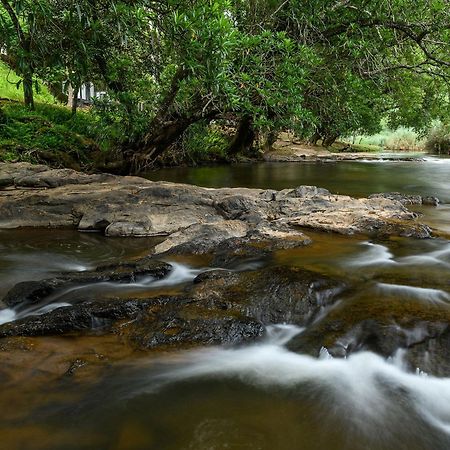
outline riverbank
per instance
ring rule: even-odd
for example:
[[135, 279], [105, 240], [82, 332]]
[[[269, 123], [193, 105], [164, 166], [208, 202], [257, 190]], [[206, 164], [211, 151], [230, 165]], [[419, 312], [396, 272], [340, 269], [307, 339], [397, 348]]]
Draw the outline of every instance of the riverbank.
[[310, 162], [321, 161], [325, 162], [352, 161], [423, 161], [426, 154], [425, 152], [398, 152], [385, 150], [380, 147], [372, 146], [371, 150], [363, 146], [347, 144], [338, 142], [329, 148], [325, 148], [321, 146], [299, 142], [283, 133], [280, 137], [274, 144], [271, 149], [265, 152], [262, 157], [265, 162]]
[[[38, 103], [35, 111], [30, 111], [16, 100], [0, 99], [0, 127], [2, 131], [0, 141], [0, 162], [27, 162], [37, 164], [45, 164], [53, 168], [68, 168], [93, 172], [104, 171], [123, 174], [127, 165], [121, 159], [120, 142], [115, 142], [113, 136], [122, 135], [113, 124], [102, 124], [100, 116], [91, 111], [80, 110], [74, 117], [68, 108], [62, 105], [43, 103]], [[286, 133], [281, 134], [270, 150], [262, 151], [253, 150], [245, 155], [227, 155], [227, 139], [222, 136], [219, 150], [211, 142], [197, 143], [194, 149], [171, 148], [151, 164], [151, 168], [161, 167], [194, 166], [235, 163], [236, 161], [252, 163], [264, 161], [291, 162], [377, 160], [419, 160], [425, 155], [402, 152], [394, 154], [384, 153], [381, 147], [372, 146], [369, 151], [363, 151], [368, 147], [338, 143], [328, 148], [298, 142]]]

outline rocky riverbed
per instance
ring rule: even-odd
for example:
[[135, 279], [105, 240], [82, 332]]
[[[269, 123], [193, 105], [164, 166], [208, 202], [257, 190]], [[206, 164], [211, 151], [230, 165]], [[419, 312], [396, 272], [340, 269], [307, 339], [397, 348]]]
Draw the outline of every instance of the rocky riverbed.
[[68, 169], [50, 169], [45, 166], [35, 166], [24, 163], [12, 164], [0, 164], [0, 229], [23, 227], [75, 227], [81, 231], [99, 231], [108, 236], [169, 236], [159, 251], [166, 251], [194, 240], [200, 240], [210, 249], [229, 238], [255, 238], [255, 232], [259, 240], [280, 241], [295, 241], [303, 245], [307, 238], [299, 234], [298, 227], [345, 234], [364, 233], [376, 235], [396, 235], [429, 238], [431, 230], [416, 220], [418, 216], [406, 208], [398, 199], [379, 197], [357, 199], [341, 195], [335, 195], [324, 189], [311, 186], [301, 186], [280, 191], [255, 189], [235, 188], [210, 189], [189, 185], [150, 181], [135, 177], [121, 177], [106, 175], [87, 175]]
[[[362, 234], [380, 239], [396, 236], [426, 238], [431, 236], [431, 229], [420, 222], [417, 215], [404, 206], [414, 204], [437, 205], [437, 199], [391, 193], [356, 199], [312, 186], [301, 186], [280, 191], [236, 188], [209, 189], [188, 185], [149, 181], [141, 178], [83, 174], [67, 169], [58, 170], [20, 163], [0, 165], [0, 228], [31, 227], [74, 227], [81, 231], [97, 231], [109, 236], [161, 236], [161, 242], [154, 247], [147, 258], [105, 266], [83, 272], [63, 273], [49, 279], [19, 283], [3, 299], [4, 304], [18, 319], [0, 326], [0, 336], [13, 346], [15, 337], [98, 333], [119, 336], [133, 347], [142, 349], [192, 346], [202, 344], [234, 344], [260, 338], [268, 324], [285, 322], [308, 327], [308, 331], [290, 344], [292, 349], [317, 355], [324, 345], [336, 356], [344, 356], [363, 348], [391, 357], [398, 348], [423, 347], [410, 362], [412, 366], [422, 358], [428, 344], [443, 346], [447, 339], [450, 315], [418, 307], [416, 313], [404, 316], [401, 304], [394, 313], [382, 308], [376, 314], [359, 302], [350, 316], [337, 307], [341, 295], [351, 298], [359, 288], [355, 283], [309, 270], [271, 263], [262, 268], [255, 268], [249, 263], [270, 258], [273, 252], [305, 247], [313, 241], [305, 230], [333, 232], [343, 235]], [[152, 282], [166, 279], [176, 268], [162, 260], [179, 255], [203, 255], [212, 269], [200, 270], [181, 290], [169, 295], [158, 291], [144, 297], [106, 293], [94, 294], [87, 289], [75, 300], [50, 307], [73, 289], [104, 283], [114, 283], [118, 287], [139, 282], [144, 277]], [[438, 372], [446, 371], [447, 365], [430, 361], [428, 369]], [[317, 319], [329, 308], [331, 320], [324, 323]], [[416, 334], [406, 331], [418, 328], [422, 331]]]

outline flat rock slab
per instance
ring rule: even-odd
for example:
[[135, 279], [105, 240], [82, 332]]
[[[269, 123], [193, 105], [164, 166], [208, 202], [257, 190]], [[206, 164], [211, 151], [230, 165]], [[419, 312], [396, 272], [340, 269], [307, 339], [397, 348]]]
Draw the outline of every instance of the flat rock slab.
[[[13, 180], [14, 184], [9, 186], [5, 181], [0, 192], [0, 228], [35, 227], [73, 227], [83, 231], [102, 231], [108, 236], [146, 236], [167, 235], [168, 239], [160, 245], [159, 252], [164, 252], [193, 240], [209, 251], [215, 246], [230, 238], [242, 238], [256, 229], [263, 230], [261, 239], [286, 238], [292, 233], [293, 238], [298, 237], [297, 226], [346, 234], [361, 233], [410, 236], [423, 238], [430, 236], [431, 231], [427, 226], [416, 222], [416, 214], [410, 211], [397, 199], [378, 197], [367, 199], [357, 199], [340, 195], [333, 195], [325, 189], [309, 186], [304, 186], [280, 191], [239, 188], [210, 189], [189, 185], [164, 182], [152, 182], [143, 178], [102, 175], [89, 175], [70, 170], [53, 169], [18, 162], [18, 164], [0, 164], [0, 180]], [[306, 240], [304, 236], [297, 242], [303, 246]]]

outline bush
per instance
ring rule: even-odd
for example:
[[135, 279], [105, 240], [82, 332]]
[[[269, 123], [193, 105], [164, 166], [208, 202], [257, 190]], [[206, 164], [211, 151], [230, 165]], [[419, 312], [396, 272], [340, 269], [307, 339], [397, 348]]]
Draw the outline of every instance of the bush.
[[[385, 127], [381, 132], [371, 136], [354, 136], [354, 143], [365, 145], [378, 146], [380, 149], [396, 151], [422, 151], [424, 147], [424, 142], [415, 131], [409, 128], [401, 127], [395, 130], [391, 130]], [[353, 138], [347, 138], [346, 142], [353, 142]]]
[[229, 145], [229, 138], [220, 127], [214, 124], [207, 126], [201, 123], [197, 123], [190, 126], [183, 136], [182, 143], [182, 148], [185, 153], [193, 162], [204, 161], [208, 161], [226, 160], [226, 151]]
[[68, 167], [79, 168], [90, 163], [90, 154], [98, 148], [93, 138], [96, 136], [86, 133], [93, 122], [86, 112], [72, 117], [67, 107], [43, 104], [36, 104], [36, 111], [29, 111], [22, 103], [7, 101], [0, 101], [0, 161], [15, 161], [44, 162], [56, 167]]
[[425, 148], [429, 153], [440, 154], [450, 154], [450, 124], [444, 124], [440, 122], [431, 128], [427, 136], [426, 141]]

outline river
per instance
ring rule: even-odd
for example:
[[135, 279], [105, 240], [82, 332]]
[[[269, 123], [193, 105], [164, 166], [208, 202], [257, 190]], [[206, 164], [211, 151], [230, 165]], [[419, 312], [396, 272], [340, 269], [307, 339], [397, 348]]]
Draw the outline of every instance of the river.
[[[287, 344], [309, 331], [289, 323], [269, 325], [262, 340], [251, 345], [143, 352], [128, 348], [117, 335], [104, 337], [93, 328], [92, 334], [16, 340], [17, 353], [0, 345], [5, 363], [0, 371], [2, 390], [0, 397], [0, 449], [95, 449], [208, 450], [235, 449], [264, 450], [441, 450], [450, 449], [450, 368], [447, 359], [436, 358], [431, 347], [416, 367], [408, 367], [406, 353], [400, 349], [388, 359], [362, 349], [347, 358], [332, 357], [325, 347], [316, 357], [289, 350]], [[442, 203], [439, 207], [419, 207], [426, 221], [442, 232], [439, 238], [424, 240], [397, 238], [378, 240], [305, 231], [314, 240], [311, 246], [275, 252], [271, 263], [303, 268], [350, 281], [356, 288], [330, 307], [324, 307], [314, 325], [367, 317], [388, 317], [399, 322], [404, 315], [424, 316], [417, 327], [406, 330], [414, 339], [424, 332], [428, 318], [450, 316], [450, 228], [450, 159], [427, 158], [422, 162], [268, 163], [220, 167], [167, 169], [147, 174], [150, 179], [192, 183], [209, 187], [238, 186], [281, 189], [304, 184], [322, 186], [336, 193], [360, 196], [389, 191], [438, 196]], [[84, 271], [103, 263], [146, 256], [156, 239], [107, 239], [97, 234], [83, 234], [68, 230], [0, 231], [0, 298], [19, 281], [42, 279], [64, 271]], [[147, 295], [150, 291], [171, 292], [181, 289], [206, 267], [202, 259], [186, 257], [176, 261], [174, 274], [163, 280], [138, 280], [127, 285], [91, 285], [86, 288], [102, 295]], [[71, 291], [51, 300], [50, 305], [75, 303], [81, 292]], [[0, 313], [1, 321], [15, 320], [14, 312], [4, 309]]]

